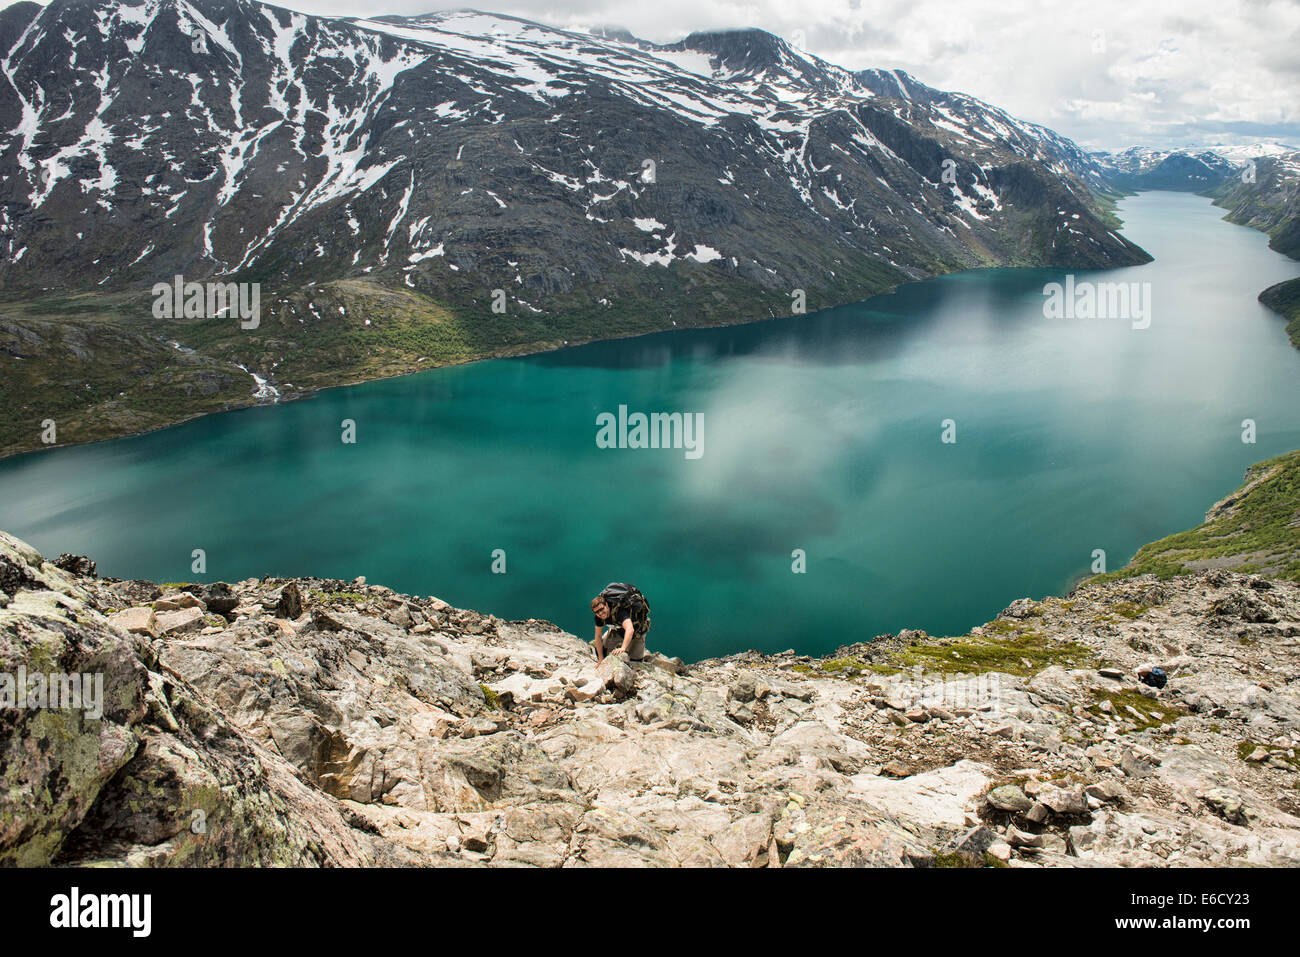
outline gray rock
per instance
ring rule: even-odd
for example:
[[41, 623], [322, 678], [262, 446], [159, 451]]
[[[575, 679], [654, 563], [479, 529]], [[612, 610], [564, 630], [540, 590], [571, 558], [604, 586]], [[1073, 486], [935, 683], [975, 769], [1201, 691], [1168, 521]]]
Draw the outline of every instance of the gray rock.
[[1053, 814], [1064, 815], [1074, 815], [1086, 813], [1088, 809], [1085, 796], [1081, 788], [1049, 788], [1042, 791], [1038, 796], [1038, 801], [1049, 809]]
[[204, 612], [195, 606], [174, 611], [168, 611], [156, 616], [159, 636], [173, 636], [200, 630], [206, 623]]
[[729, 687], [730, 695], [735, 702], [747, 702], [755, 700], [757, 696], [756, 679], [752, 674], [745, 673], [739, 676]]
[[1066, 670], [1059, 666], [1051, 666], [1031, 678], [1026, 685], [1026, 689], [1050, 703], [1068, 707], [1082, 702], [1083, 694], [1078, 684]]
[[158, 637], [160, 633], [157, 619], [154, 610], [148, 607], [133, 607], [111, 614], [108, 619], [113, 626], [129, 633], [143, 635], [150, 637]]
[[1006, 842], [1014, 847], [1038, 848], [1043, 846], [1043, 840], [1041, 835], [1031, 833], [1020, 829], [1011, 824], [1007, 829], [1005, 837]]
[[203, 594], [203, 600], [208, 611], [225, 616], [239, 605], [239, 597], [234, 595], [229, 584], [222, 582], [215, 582], [206, 587]]
[[153, 603], [154, 612], [174, 611], [188, 608], [197, 608], [205, 610], [203, 603], [189, 592], [182, 592], [172, 595], [164, 596]]
[[1143, 778], [1152, 775], [1160, 763], [1160, 759], [1147, 749], [1135, 746], [1125, 750], [1121, 758], [1120, 767], [1126, 775], [1135, 778]]
[[304, 613], [305, 607], [303, 596], [301, 591], [295, 582], [290, 581], [281, 588], [275, 607], [275, 613], [277, 617], [292, 621], [298, 619]]
[[952, 840], [946, 849], [948, 853], [955, 853], [979, 862], [990, 848], [1001, 840], [999, 834], [990, 827], [983, 825], [976, 825]]
[[1033, 600], [1028, 598], [1022, 598], [1011, 603], [998, 617], [1005, 618], [1022, 619], [1033, 614], [1037, 606]]
[[1111, 780], [1104, 780], [1087, 785], [1084, 789], [1084, 794], [1105, 804], [1110, 803], [1122, 803], [1128, 794], [1118, 782]]
[[1000, 811], [1020, 813], [1029, 810], [1033, 803], [1020, 788], [1014, 785], [1003, 785], [991, 790], [986, 799], [988, 804]]
[[1226, 788], [1214, 788], [1199, 795], [1201, 801], [1214, 813], [1230, 823], [1248, 827], [1258, 818], [1258, 814], [1246, 805], [1244, 798], [1238, 793]]
[[602, 682], [605, 688], [612, 690], [624, 695], [631, 694], [636, 688], [636, 674], [630, 666], [626, 655], [616, 653], [606, 656], [597, 668], [597, 676]]

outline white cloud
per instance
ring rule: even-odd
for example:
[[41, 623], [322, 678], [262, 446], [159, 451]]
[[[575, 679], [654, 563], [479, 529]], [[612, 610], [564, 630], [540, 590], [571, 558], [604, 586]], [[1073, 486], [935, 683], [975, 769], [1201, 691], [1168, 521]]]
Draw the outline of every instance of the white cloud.
[[[619, 25], [648, 40], [675, 41], [692, 31], [756, 26], [790, 39], [801, 38], [808, 51], [848, 68], [902, 68], [934, 87], [971, 93], [1025, 119], [1042, 123], [1090, 147], [1163, 146], [1276, 139], [1300, 144], [1300, 3], [1292, 0], [1052, 0], [1033, 4], [1001, 0], [586, 0], [479, 0], [483, 8], [561, 26]], [[424, 13], [440, 6], [437, 0], [280, 0], [279, 4], [309, 13], [338, 16]]]

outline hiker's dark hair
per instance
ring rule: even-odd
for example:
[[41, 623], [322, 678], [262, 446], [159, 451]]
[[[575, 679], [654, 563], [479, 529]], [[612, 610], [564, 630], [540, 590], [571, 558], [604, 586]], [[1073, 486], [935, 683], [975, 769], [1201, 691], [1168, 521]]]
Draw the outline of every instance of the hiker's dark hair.
[[591, 610], [595, 613], [598, 606], [605, 605], [608, 609], [609, 603], [601, 594], [591, 600]]

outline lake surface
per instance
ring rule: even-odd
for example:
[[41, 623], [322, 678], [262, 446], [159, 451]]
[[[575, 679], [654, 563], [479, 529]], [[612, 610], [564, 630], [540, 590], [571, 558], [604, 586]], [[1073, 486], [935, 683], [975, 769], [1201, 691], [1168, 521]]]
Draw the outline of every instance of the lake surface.
[[[1045, 319], [1043, 286], [1066, 278], [1062, 270], [986, 270], [909, 284], [894, 294], [820, 313], [723, 329], [678, 331], [442, 370], [322, 393], [308, 400], [208, 417], [152, 434], [0, 461], [0, 526], [43, 551], [90, 554], [106, 576], [160, 580], [230, 580], [262, 575], [355, 578], [511, 618], [544, 617], [589, 640], [591, 596], [612, 579], [636, 582], [653, 605], [650, 648], [694, 659], [751, 648], [816, 653], [906, 627], [960, 634], [1020, 597], [1061, 593], [1090, 569], [1097, 548], [1116, 569], [1143, 543], [1199, 523], [1209, 505], [1238, 485], [1248, 464], [1300, 446], [1300, 353], [1289, 346], [1281, 318], [1256, 303], [1263, 287], [1300, 274], [1300, 265], [1269, 250], [1264, 234], [1220, 221], [1221, 211], [1195, 195], [1152, 192], [1124, 201], [1125, 234], [1157, 258], [1141, 267], [1074, 274], [1076, 280], [1151, 283], [1150, 328], [1122, 319]], [[691, 460], [682, 449], [599, 448], [596, 418], [622, 405], [631, 411], [703, 413], [703, 455]], [[207, 575], [191, 573], [191, 551], [206, 550]], [[340, 441], [343, 419], [356, 422], [356, 444]], [[1241, 422], [1256, 421], [1257, 443], [1243, 444]], [[956, 443], [941, 442], [944, 419], [955, 420]], [[504, 550], [505, 574], [493, 573], [495, 549]], [[805, 553], [806, 572], [792, 572], [796, 548]]]

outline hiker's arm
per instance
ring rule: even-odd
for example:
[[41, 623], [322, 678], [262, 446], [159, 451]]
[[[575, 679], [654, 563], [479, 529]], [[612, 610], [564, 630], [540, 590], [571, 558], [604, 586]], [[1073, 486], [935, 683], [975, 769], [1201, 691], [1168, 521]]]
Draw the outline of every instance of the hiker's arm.
[[634, 625], [631, 619], [628, 618], [623, 621], [622, 625], [624, 633], [624, 638], [622, 646], [620, 650], [624, 653], [628, 653], [634, 636]]
[[602, 642], [603, 628], [599, 625], [595, 625], [595, 637], [594, 642], [598, 664], [603, 660], [603, 640]]

